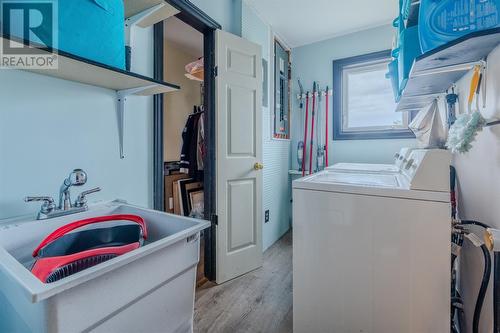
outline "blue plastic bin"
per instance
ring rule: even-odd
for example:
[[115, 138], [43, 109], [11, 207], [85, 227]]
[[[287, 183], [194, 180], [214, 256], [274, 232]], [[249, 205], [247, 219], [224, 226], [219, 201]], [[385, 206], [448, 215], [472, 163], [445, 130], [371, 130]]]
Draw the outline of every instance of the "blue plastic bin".
[[419, 41], [419, 29], [418, 24], [417, 26], [413, 26], [404, 30], [400, 37], [400, 44], [398, 58], [398, 68], [399, 88], [401, 92], [405, 89], [408, 79], [410, 75], [411, 69], [415, 59], [422, 54], [422, 52]]
[[[121, 69], [125, 69], [125, 54], [124, 7], [123, 0], [51, 0], [58, 14], [54, 23], [57, 32], [53, 35], [51, 27], [42, 25], [37, 31], [37, 35], [44, 36], [52, 35], [54, 38], [50, 46], [65, 52]], [[20, 20], [13, 19], [14, 26], [11, 22], [11, 35], [23, 38], [23, 27]], [[30, 35], [29, 39], [35, 42], [41, 42]], [[2, 22], [2, 26], [5, 32], [5, 22]]]
[[386, 78], [390, 79], [393, 90], [395, 101], [396, 103], [400, 101], [401, 96], [401, 92], [399, 88], [398, 59], [393, 59], [388, 65], [388, 73], [386, 74]]
[[412, 0], [402, 0], [400, 3], [400, 12], [404, 20], [408, 19], [410, 11]]
[[471, 32], [495, 28], [500, 26], [499, 12], [500, 6], [500, 0], [421, 0], [419, 17], [420, 37], [420, 41], [423, 52], [429, 51], [445, 44]]

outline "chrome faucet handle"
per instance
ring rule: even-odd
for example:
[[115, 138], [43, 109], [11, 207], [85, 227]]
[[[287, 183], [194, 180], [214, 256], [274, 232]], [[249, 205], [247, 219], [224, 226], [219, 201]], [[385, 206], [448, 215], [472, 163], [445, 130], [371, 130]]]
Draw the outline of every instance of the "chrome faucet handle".
[[75, 202], [75, 207], [84, 207], [87, 205], [87, 201], [86, 197], [87, 195], [101, 191], [101, 187], [97, 187], [95, 188], [81, 192], [77, 198]]
[[23, 200], [26, 202], [38, 202], [42, 201], [43, 203], [40, 210], [40, 213], [45, 214], [47, 214], [55, 210], [56, 208], [55, 202], [53, 198], [52, 197], [44, 196], [28, 196]]

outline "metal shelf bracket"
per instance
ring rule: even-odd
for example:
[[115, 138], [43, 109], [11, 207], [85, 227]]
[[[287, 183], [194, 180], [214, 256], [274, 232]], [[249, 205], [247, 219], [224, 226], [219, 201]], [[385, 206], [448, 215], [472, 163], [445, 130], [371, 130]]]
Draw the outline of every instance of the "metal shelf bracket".
[[118, 105], [117, 112], [118, 125], [119, 145], [120, 159], [124, 159], [124, 118], [125, 104], [127, 97], [133, 95], [137, 95], [150, 89], [158, 87], [160, 85], [150, 85], [146, 86], [116, 91]]
[[163, 3], [157, 5], [135, 15], [126, 19], [125, 22], [125, 37], [126, 45], [130, 47], [133, 43], [133, 28], [136, 27], [145, 28], [153, 25], [179, 13], [180, 11], [175, 8], [164, 1]]

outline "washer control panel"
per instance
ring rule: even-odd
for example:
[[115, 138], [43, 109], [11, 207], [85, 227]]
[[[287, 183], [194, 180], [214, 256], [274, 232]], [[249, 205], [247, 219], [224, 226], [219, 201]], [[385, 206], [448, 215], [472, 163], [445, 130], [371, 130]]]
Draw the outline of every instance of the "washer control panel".
[[414, 149], [409, 155], [406, 161], [401, 166], [401, 172], [408, 178], [410, 185], [410, 189], [419, 190], [424, 190], [444, 192], [450, 192], [450, 178], [449, 176], [451, 160], [451, 154], [449, 151], [440, 149]]

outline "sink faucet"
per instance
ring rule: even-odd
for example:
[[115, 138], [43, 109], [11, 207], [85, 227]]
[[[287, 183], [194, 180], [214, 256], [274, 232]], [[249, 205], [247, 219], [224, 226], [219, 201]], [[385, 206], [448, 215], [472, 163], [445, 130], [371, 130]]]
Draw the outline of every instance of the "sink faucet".
[[87, 181], [87, 173], [81, 169], [74, 169], [63, 182], [60, 188], [59, 195], [59, 204], [57, 207], [54, 200], [52, 197], [44, 196], [26, 197], [24, 202], [30, 202], [39, 201], [43, 202], [37, 217], [38, 220], [45, 219], [67, 215], [85, 211], [89, 209], [88, 208], [86, 196], [93, 193], [101, 191], [100, 187], [98, 187], [82, 192], [77, 198], [73, 204], [71, 201], [70, 188], [74, 186], [83, 186]]
[[72, 208], [70, 193], [70, 188], [73, 186], [83, 186], [87, 181], [87, 174], [81, 169], [74, 169], [70, 174], [63, 182], [60, 188], [59, 195], [59, 210], [67, 210]]

